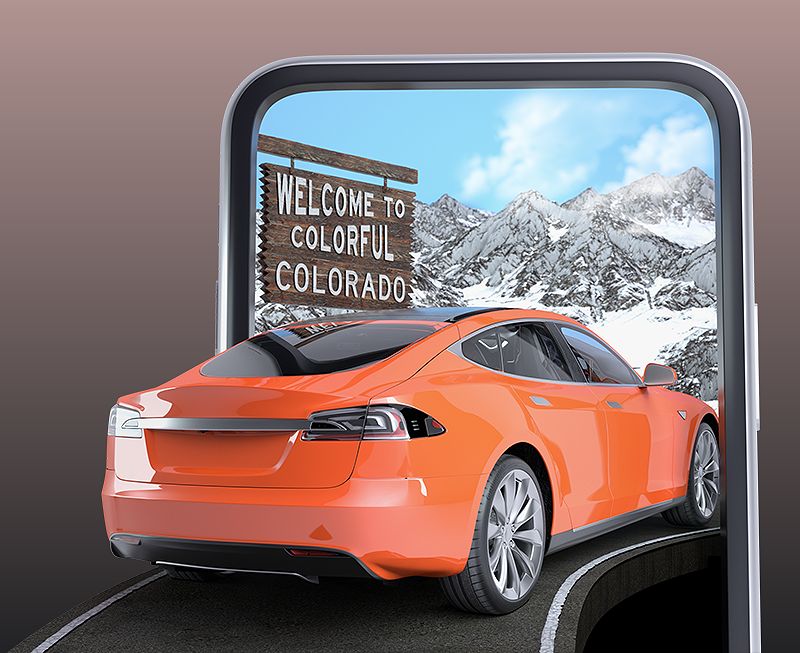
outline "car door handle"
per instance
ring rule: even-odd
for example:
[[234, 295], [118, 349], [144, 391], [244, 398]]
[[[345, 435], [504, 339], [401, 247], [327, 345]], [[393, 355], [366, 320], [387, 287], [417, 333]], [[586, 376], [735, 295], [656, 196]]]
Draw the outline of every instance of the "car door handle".
[[616, 401], [612, 401], [608, 400], [606, 402], [609, 407], [612, 408], [616, 409], [620, 409], [622, 408], [622, 404]]
[[550, 401], [544, 397], [533, 395], [531, 395], [530, 398], [533, 403], [538, 406], [550, 406], [552, 405]]

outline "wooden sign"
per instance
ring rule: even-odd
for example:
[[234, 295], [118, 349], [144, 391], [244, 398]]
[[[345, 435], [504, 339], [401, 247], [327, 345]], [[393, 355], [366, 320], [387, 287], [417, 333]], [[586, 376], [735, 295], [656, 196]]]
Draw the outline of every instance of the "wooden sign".
[[411, 304], [412, 261], [410, 253], [415, 193], [388, 187], [386, 178], [417, 182], [416, 170], [261, 135], [258, 149], [295, 160], [300, 159], [385, 177], [383, 186], [304, 170], [295, 167], [265, 163], [259, 166], [262, 189], [262, 225], [259, 235], [259, 264], [264, 301], [295, 305], [313, 305], [357, 309], [379, 309], [403, 307]]

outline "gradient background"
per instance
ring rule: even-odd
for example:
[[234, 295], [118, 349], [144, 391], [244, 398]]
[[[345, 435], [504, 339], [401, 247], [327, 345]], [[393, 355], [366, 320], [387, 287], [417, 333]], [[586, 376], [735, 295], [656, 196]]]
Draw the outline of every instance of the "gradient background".
[[754, 139], [757, 295], [761, 311], [762, 427], [760, 439], [762, 582], [764, 649], [780, 651], [797, 626], [793, 597], [800, 575], [796, 482], [800, 440], [795, 417], [798, 356], [795, 333], [800, 310], [795, 302], [799, 275], [796, 162], [798, 154], [798, 7], [786, 0], [647, 3], [613, 0], [583, 5], [515, 1], [415, 0], [388, 4], [351, 0], [290, 2], [194, 2], [72, 0], [68, 2], [4, 0], [0, 9], [0, 301], [2, 337], [0, 408], [2, 412], [0, 576], [4, 609], [0, 629], [0, 647], [6, 648], [69, 607], [147, 567], [114, 559], [107, 550], [100, 507], [107, 411], [117, 396], [161, 382], [211, 354], [213, 346], [213, 294], [216, 266], [219, 131], [225, 103], [242, 78], [263, 64], [284, 57], [315, 54], [673, 51], [701, 57], [724, 69], [740, 87], [750, 107]]

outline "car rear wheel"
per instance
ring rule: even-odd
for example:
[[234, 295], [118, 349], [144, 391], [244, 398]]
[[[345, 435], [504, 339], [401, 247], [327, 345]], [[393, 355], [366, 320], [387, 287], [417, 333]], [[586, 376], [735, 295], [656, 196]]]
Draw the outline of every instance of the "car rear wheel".
[[222, 573], [212, 570], [178, 567], [167, 565], [159, 565], [167, 574], [169, 578], [177, 580], [200, 582], [214, 581], [222, 577]]
[[460, 574], [439, 580], [445, 595], [451, 604], [464, 611], [498, 615], [514, 611], [527, 602], [541, 570], [546, 539], [545, 525], [546, 521], [545, 508], [540, 487], [532, 468], [516, 456], [504, 455], [491, 473], [482, 497], [469, 556], [465, 569]]
[[706, 525], [712, 518], [718, 505], [720, 490], [720, 453], [715, 433], [708, 424], [702, 423], [698, 431], [693, 450], [685, 501], [678, 506], [662, 513], [666, 521], [675, 526], [696, 527]]

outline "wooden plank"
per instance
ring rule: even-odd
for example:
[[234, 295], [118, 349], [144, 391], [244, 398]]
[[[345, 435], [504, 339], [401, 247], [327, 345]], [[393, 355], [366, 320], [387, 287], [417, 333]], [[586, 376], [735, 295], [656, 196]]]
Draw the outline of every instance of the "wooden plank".
[[[376, 185], [268, 163], [259, 165], [262, 194], [262, 224], [259, 230], [258, 261], [262, 295], [265, 301], [295, 305], [316, 305], [353, 309], [397, 308], [411, 305], [412, 260], [411, 255], [415, 195], [410, 191]], [[346, 214], [325, 216], [323, 210], [322, 191], [325, 184], [350, 191], [374, 194], [371, 206], [374, 217]], [[319, 210], [319, 215], [295, 214], [296, 203], [285, 204], [283, 215], [279, 211], [277, 184], [278, 174], [305, 178], [306, 201]], [[370, 227], [367, 243], [353, 241], [342, 247], [348, 229], [355, 229]], [[401, 218], [392, 210], [385, 198], [390, 198], [395, 203], [402, 201], [407, 209]], [[335, 191], [329, 191], [327, 208], [334, 206]], [[304, 238], [310, 227], [314, 233], [310, 242]], [[337, 234], [340, 248], [336, 252]], [[294, 273], [302, 265], [296, 279]], [[323, 251], [322, 241], [329, 251]]]
[[343, 153], [277, 137], [259, 134], [258, 139], [258, 151], [297, 160], [320, 164], [359, 173], [366, 174], [401, 182], [412, 184], [418, 183], [418, 171], [411, 168], [358, 156]]
[[[351, 285], [349, 276], [339, 276], [329, 277], [332, 267], [341, 270], [341, 266], [334, 266], [329, 262], [317, 261], [312, 264], [308, 264], [298, 277], [301, 283], [306, 284], [307, 290], [303, 292], [296, 291], [293, 286], [294, 278], [294, 268], [281, 270], [281, 278], [285, 285], [289, 283], [289, 288], [285, 290], [277, 286], [274, 279], [275, 270], [267, 270], [262, 292], [265, 301], [293, 306], [323, 306], [327, 308], [341, 308], [353, 311], [386, 309], [410, 307], [412, 297], [412, 288], [405, 276], [393, 275], [391, 271], [384, 271], [380, 273], [370, 273], [370, 293], [366, 289], [366, 273], [354, 278]], [[397, 295], [402, 301], [396, 301], [392, 293], [397, 279], [402, 279], [402, 295]], [[322, 293], [316, 295], [315, 288]], [[333, 295], [333, 288], [338, 293]]]

